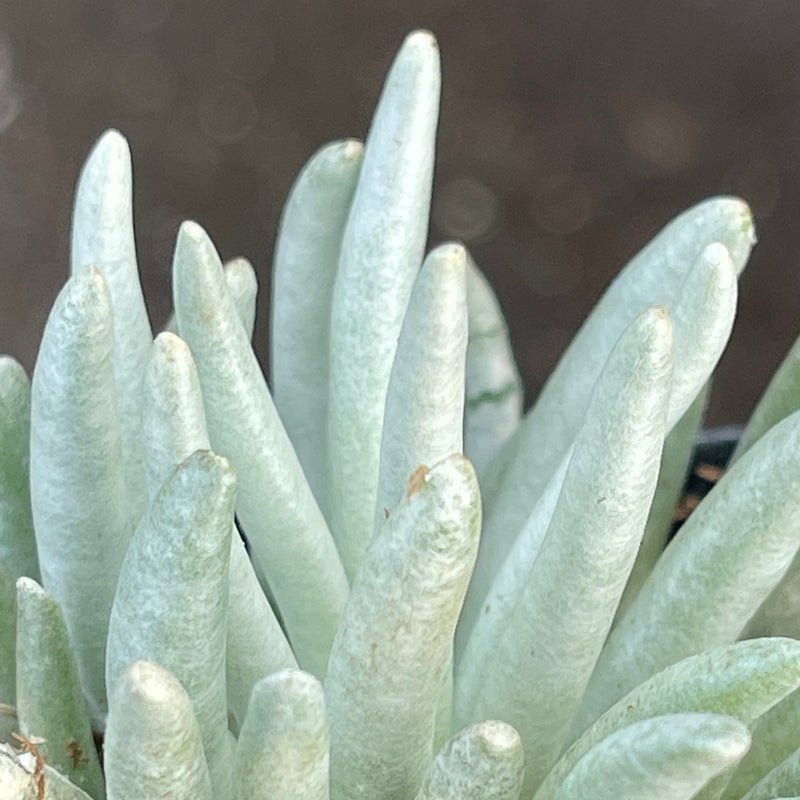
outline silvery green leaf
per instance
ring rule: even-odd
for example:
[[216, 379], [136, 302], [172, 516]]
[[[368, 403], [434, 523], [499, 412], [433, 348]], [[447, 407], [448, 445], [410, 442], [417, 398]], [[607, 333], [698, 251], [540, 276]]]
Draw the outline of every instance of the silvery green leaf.
[[800, 732], [797, 725], [797, 720], [800, 713], [800, 690], [795, 690], [763, 714], [753, 727], [753, 742], [749, 751], [730, 778], [723, 794], [724, 800], [738, 800], [769, 772], [784, 760], [791, 757], [795, 750], [800, 747]]
[[779, 764], [754, 785], [746, 794], [742, 796], [742, 800], [769, 800], [786, 795], [790, 795], [800, 790], [800, 750], [795, 750], [791, 755]]
[[[467, 296], [469, 331], [466, 365], [466, 401], [464, 427], [465, 451], [480, 476], [514, 431], [519, 423], [522, 410], [522, 382], [511, 350], [508, 329], [496, 296], [486, 278], [470, 258], [467, 263]], [[487, 502], [486, 489], [482, 486], [485, 504]]]
[[789, 567], [800, 542], [800, 497], [795, 489], [800, 478], [800, 412], [796, 412], [766, 433], [719, 482], [694, 511], [655, 566], [633, 604], [610, 635], [591, 680], [581, 711], [580, 722], [584, 727], [632, 687], [664, 667], [687, 656], [733, 640]]
[[523, 770], [523, 751], [519, 735], [511, 726], [499, 721], [484, 721], [473, 725], [463, 730], [450, 740], [436, 756], [426, 774], [416, 800], [518, 800], [522, 786]]
[[[176, 466], [195, 451], [210, 448], [198, 375], [188, 347], [181, 339], [171, 333], [161, 333], [154, 342], [150, 362], [145, 374], [142, 435], [149, 493], [152, 500]], [[244, 718], [252, 686], [265, 675], [297, 664], [283, 632], [259, 584], [238, 532], [234, 530], [231, 536], [229, 602], [227, 614], [226, 662], [228, 705], [238, 725]]]
[[364, 159], [343, 239], [331, 306], [328, 438], [328, 509], [331, 526], [348, 578], [353, 581], [373, 532], [379, 472], [381, 438], [387, 389], [398, 338], [412, 287], [422, 262], [427, 233], [440, 88], [439, 53], [435, 38], [426, 31], [415, 31], [405, 39], [388, 74], [365, 145]]
[[46, 762], [63, 774], [74, 784], [97, 800], [103, 800], [105, 793], [103, 777], [67, 631], [61, 611], [55, 600], [30, 578], [22, 577], [17, 581], [17, 684], [16, 688], [18, 729], [27, 739], [44, 739], [39, 749]]
[[30, 399], [30, 382], [22, 366], [10, 356], [0, 356], [0, 453], [0, 560], [8, 571], [15, 577], [26, 575], [39, 580], [39, 571], [31, 508], [29, 481]]
[[107, 651], [106, 683], [113, 688], [128, 665], [138, 659], [154, 660], [170, 671], [181, 683], [194, 704], [215, 791], [221, 793], [231, 766], [226, 753], [227, 714], [225, 660], [230, 544], [236, 484], [234, 472], [226, 460], [208, 451], [198, 451], [185, 460], [173, 473], [149, 507], [132, 539], [122, 568], [110, 618]]
[[173, 267], [176, 311], [180, 329], [192, 352], [200, 378], [209, 433], [213, 447], [231, 460], [239, 479], [237, 511], [256, 558], [264, 569], [299, 664], [319, 677], [325, 673], [328, 655], [349, 588], [336, 547], [276, 411], [259, 366], [224, 283], [219, 257], [206, 233], [195, 223], [185, 222], [179, 232]]
[[152, 339], [152, 334], [142, 293], [137, 266], [133, 228], [131, 160], [127, 141], [117, 130], [108, 130], [100, 137], [86, 160], [77, 184], [73, 213], [71, 243], [71, 269], [73, 274], [88, 265], [98, 268], [106, 281], [111, 297], [114, 322], [114, 347], [113, 356], [117, 410], [121, 436], [125, 474], [132, 524], [136, 524], [146, 505], [140, 440], [141, 385]]
[[800, 606], [800, 554], [796, 554], [789, 567], [778, 583], [750, 619], [740, 634], [740, 638], [752, 638], [766, 636], [786, 636], [800, 639], [800, 616], [797, 611]]
[[104, 746], [104, 763], [106, 774], [108, 800], [151, 800], [164, 797], [173, 800], [209, 800], [226, 796], [213, 793], [199, 727], [190, 698], [176, 679], [165, 669], [154, 663], [142, 660], [133, 663], [125, 670], [115, 688], [110, 694], [109, 713]]
[[534, 800], [552, 800], [557, 788], [581, 757], [596, 744], [618, 729], [647, 718], [663, 714], [689, 712], [711, 712], [735, 717], [745, 724], [750, 725], [800, 686], [800, 642], [788, 639], [772, 638], [726, 645], [679, 661], [656, 674], [635, 688], [606, 712], [566, 750], [537, 791]]
[[467, 340], [466, 271], [466, 252], [460, 244], [444, 244], [433, 250], [426, 258], [415, 282], [397, 345], [397, 350], [388, 385], [380, 454], [380, 469], [374, 527], [375, 532], [380, 530], [388, 510], [396, 505], [404, 493], [408, 476], [421, 464], [432, 465], [463, 449], [464, 389]]
[[707, 403], [710, 387], [707, 382], [690, 407], [666, 437], [655, 491], [639, 550], [616, 613], [616, 620], [620, 619], [638, 593], [663, 551], [668, 541], [674, 517], [683, 489], [694, 446]]
[[324, 509], [326, 490], [329, 347], [331, 303], [342, 238], [363, 157], [363, 144], [356, 139], [332, 142], [319, 150], [303, 168], [293, 186], [284, 208], [276, 243], [273, 268], [270, 348], [271, 383], [275, 404], [317, 500]]
[[0, 786], [5, 800], [91, 800], [90, 796], [70, 782], [55, 769], [45, 763], [43, 771], [43, 794], [40, 794], [39, 777], [36, 773], [36, 758], [34, 754], [14, 750], [10, 744], [0, 743]]
[[537, 550], [520, 536], [501, 569], [480, 612], [456, 672], [456, 725], [462, 725], [486, 718], [503, 719], [519, 730], [526, 753], [524, 794], [536, 788], [556, 760], [614, 616], [637, 551], [657, 480], [671, 386], [673, 346], [672, 327], [663, 307], [642, 313], [621, 336], [598, 380], [564, 478], [562, 489], [545, 536]]
[[252, 339], [255, 323], [257, 304], [258, 283], [255, 271], [249, 260], [243, 257], [236, 257], [226, 262], [223, 266], [226, 285], [244, 328], [249, 338]]
[[734, 718], [717, 714], [685, 713], [653, 717], [620, 729], [601, 741], [580, 759], [555, 793], [555, 800], [604, 800], [612, 796], [621, 800], [691, 800], [707, 782], [741, 759], [750, 744], [750, 736], [746, 726]]
[[10, 734], [17, 726], [15, 707], [16, 685], [16, 609], [16, 597], [15, 578], [8, 572], [0, 560], [0, 652], [3, 656], [0, 660], [0, 741], [7, 741]]
[[434, 723], [444, 670], [448, 667], [454, 628], [474, 561], [480, 525], [480, 497], [474, 471], [464, 456], [452, 456], [428, 471], [421, 467], [409, 480], [407, 495], [391, 513], [379, 535], [373, 540], [353, 588], [331, 655], [325, 690], [330, 718], [331, 746], [331, 798], [347, 798], [414, 797], [432, 757]]
[[446, 743], [452, 735], [453, 727], [453, 700], [454, 678], [453, 652], [451, 646], [451, 652], [448, 658], [448, 665], [445, 669], [440, 687], [435, 715], [433, 743], [433, 753], [438, 752]]
[[[595, 381], [611, 349], [624, 328], [645, 308], [663, 304], [673, 321], [675, 332], [675, 390], [670, 402], [669, 427], [683, 414], [708, 378], [726, 342], [735, 311], [736, 285], [734, 274], [742, 271], [754, 239], [751, 211], [741, 199], [720, 197], [702, 203], [677, 217], [627, 265], [607, 289], [560, 360], [528, 414], [496, 459], [499, 465], [507, 464], [485, 521], [484, 538], [498, 542], [497, 550], [504, 556], [536, 500], [573, 441], [581, 422]], [[474, 584], [485, 592], [502, 559], [492, 563], [481, 554], [476, 567]], [[497, 482], [497, 466], [486, 469], [490, 485]]]
[[317, 679], [307, 673], [291, 668], [264, 678], [255, 684], [236, 748], [233, 800], [329, 800], [329, 747], [328, 724], [322, 687]]
[[101, 727], [106, 704], [104, 674], [106, 632], [118, 574], [132, 530], [127, 504], [112, 358], [113, 339], [111, 301], [103, 277], [93, 266], [77, 271], [58, 295], [45, 328], [32, 381], [30, 466], [32, 507], [43, 586], [55, 598], [63, 612], [76, 657], [82, 686], [89, 702], [93, 724]]
[[[246, 258], [236, 257], [224, 263], [223, 270], [227, 288], [240, 319], [249, 339], [252, 340], [255, 323], [258, 286], [257, 277], [251, 263]], [[176, 317], [173, 313], [164, 327], [163, 331], [179, 335]]]
[[752, 413], [744, 430], [728, 463], [729, 467], [750, 448], [755, 441], [775, 424], [796, 410], [800, 407], [800, 338], [794, 343], [774, 374]]

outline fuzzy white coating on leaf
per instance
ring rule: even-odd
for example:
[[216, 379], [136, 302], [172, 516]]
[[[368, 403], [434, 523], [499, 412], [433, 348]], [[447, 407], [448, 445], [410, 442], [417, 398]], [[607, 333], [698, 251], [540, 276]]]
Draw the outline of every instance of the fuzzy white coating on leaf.
[[318, 680], [309, 674], [295, 669], [287, 669], [264, 678], [253, 687], [247, 714], [237, 743], [233, 800], [329, 800], [329, 734], [323, 689]]
[[377, 534], [385, 519], [385, 510], [394, 507], [404, 493], [407, 478], [419, 464], [434, 464], [463, 449], [464, 388], [467, 339], [466, 272], [466, 252], [461, 244], [449, 243], [435, 248], [426, 258], [415, 282], [400, 334], [388, 388], [381, 445], [380, 469], [374, 527]]
[[329, 415], [328, 420], [328, 509], [332, 530], [350, 582], [354, 580], [373, 532], [386, 392], [400, 330], [415, 277], [421, 266], [427, 234], [440, 89], [439, 51], [435, 38], [427, 31], [416, 31], [405, 39], [389, 71], [366, 141], [363, 163], [344, 234], [331, 306]]
[[227, 708], [225, 662], [230, 546], [236, 478], [227, 460], [208, 451], [198, 451], [183, 462], [173, 473], [150, 506], [133, 537], [123, 564], [109, 624], [106, 676], [107, 686], [114, 686], [128, 665], [136, 659], [154, 660], [175, 675], [191, 698], [198, 720], [215, 790], [219, 793], [224, 787], [224, 773], [230, 768], [226, 761]]
[[579, 432], [552, 518], [538, 550], [520, 538], [503, 565], [484, 604], [456, 672], [456, 724], [461, 725], [489, 717], [507, 721], [519, 731], [526, 751], [526, 793], [536, 788], [556, 760], [610, 626], [637, 551], [652, 498], [660, 462], [671, 383], [673, 347], [672, 327], [663, 307], [646, 311], [623, 333], [598, 380], [582, 428]]
[[555, 794], [555, 800], [604, 800], [610, 796], [624, 800], [638, 800], [644, 796], [653, 800], [691, 800], [707, 782], [741, 759], [750, 744], [750, 735], [746, 726], [736, 719], [722, 715], [693, 713], [664, 715], [641, 721], [617, 731], [604, 739], [579, 760]]
[[349, 588], [335, 545], [274, 406], [257, 361], [224, 282], [220, 259], [208, 236], [197, 223], [185, 222], [179, 232], [173, 267], [175, 303], [179, 329], [191, 349], [200, 379], [209, 434], [214, 450], [228, 457], [238, 473], [239, 485], [237, 512], [256, 556], [264, 568], [300, 665], [319, 676], [324, 675], [328, 654]]
[[523, 750], [519, 734], [509, 725], [503, 722], [491, 720], [473, 724], [455, 735], [436, 756], [426, 774], [416, 800], [518, 800], [522, 786], [523, 772]]
[[61, 291], [48, 318], [32, 380], [30, 473], [32, 509], [43, 585], [62, 608], [74, 649], [83, 688], [89, 700], [94, 724], [101, 725], [107, 698], [103, 677], [108, 620], [118, 575], [132, 530], [128, 511], [112, 359], [113, 337], [111, 302], [103, 277], [95, 267], [87, 267], [76, 272]]
[[331, 799], [412, 796], [417, 792], [432, 755], [434, 721], [444, 671], [449, 665], [453, 633], [474, 561], [480, 524], [480, 498], [474, 471], [464, 456], [452, 456], [429, 470], [417, 470], [409, 483], [407, 497], [394, 508], [377, 538], [372, 542], [353, 588], [332, 652], [325, 687], [330, 719], [331, 743]]
[[[188, 347], [178, 336], [164, 332], [154, 342], [144, 384], [143, 441], [148, 487], [152, 499], [177, 465], [197, 450], [210, 448], [198, 375]], [[239, 724], [243, 721], [252, 686], [265, 674], [296, 665], [295, 657], [263, 592], [237, 530], [231, 534], [230, 577], [226, 650], [226, 665], [229, 708]]]
[[0, 355], [0, 463], [0, 561], [15, 577], [26, 576], [40, 580], [30, 500], [29, 475], [30, 404], [31, 385], [23, 367], [13, 357]]
[[584, 727], [633, 686], [679, 659], [736, 639], [742, 628], [786, 572], [800, 544], [800, 412], [796, 412], [771, 429], [720, 481], [692, 514], [654, 568], [633, 604], [611, 633], [593, 675], [581, 711], [581, 721]]
[[327, 490], [327, 430], [331, 304], [342, 238], [363, 157], [363, 144], [357, 140], [349, 139], [328, 144], [315, 153], [297, 177], [285, 205], [276, 242], [271, 291], [270, 374], [275, 404], [315, 496], [324, 510]]
[[[465, 452], [472, 462], [480, 476], [518, 426], [522, 410], [522, 382], [511, 350], [508, 328], [498, 301], [490, 285], [470, 257], [467, 264], [467, 296], [469, 331], [466, 366], [466, 397], [464, 426]], [[481, 487], [487, 503], [485, 487]]]
[[686, 712], [712, 712], [735, 717], [749, 726], [800, 686], [800, 642], [783, 638], [770, 638], [727, 645], [685, 659], [659, 672], [635, 688], [607, 711], [566, 750], [537, 791], [534, 800], [552, 800], [556, 789], [579, 759], [596, 744], [618, 729], [644, 719], [662, 714]]
[[100, 270], [109, 288], [113, 310], [115, 332], [113, 357], [119, 421], [131, 521], [135, 525], [145, 508], [144, 479], [140, 439], [141, 387], [152, 335], [138, 274], [133, 227], [131, 159], [127, 141], [117, 130], [108, 130], [97, 140], [84, 165], [76, 188], [71, 237], [71, 274], [90, 264]]
[[81, 690], [76, 666], [63, 616], [55, 600], [30, 578], [22, 577], [17, 582], [17, 672], [16, 701], [18, 730], [25, 736], [45, 739], [39, 748], [46, 761], [97, 800], [105, 797], [104, 782], [84, 698]]
[[[670, 425], [675, 423], [700, 389], [717, 360], [732, 312], [736, 289], [730, 282], [719, 242], [727, 249], [735, 274], [741, 273], [755, 239], [751, 211], [741, 199], [729, 197], [716, 197], [699, 204], [675, 218], [625, 266], [606, 291], [566, 350], [533, 406], [486, 474], [491, 484], [497, 487], [487, 513], [484, 538], [496, 541], [498, 554], [493, 558], [478, 557], [475, 582], [485, 592], [534, 503], [574, 439], [581, 424], [593, 386], [610, 350], [626, 326], [645, 308], [663, 305], [676, 325], [676, 378], [681, 389], [671, 403]], [[688, 293], [692, 284], [704, 290], [695, 298]], [[686, 371], [686, 380], [677, 374]]]
[[174, 676], [157, 664], [144, 660], [138, 660], [131, 664], [122, 675], [111, 696], [104, 750], [108, 800], [151, 800], [155, 797], [173, 800], [210, 800], [214, 796], [204, 754], [200, 731], [190, 699]]

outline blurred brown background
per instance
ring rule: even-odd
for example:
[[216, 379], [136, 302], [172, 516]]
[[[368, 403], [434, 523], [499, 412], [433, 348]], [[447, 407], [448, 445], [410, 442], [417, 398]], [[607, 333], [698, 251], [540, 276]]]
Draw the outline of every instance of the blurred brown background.
[[72, 191], [81, 161], [96, 137], [111, 125], [125, 132], [133, 150], [139, 260], [153, 325], [162, 325], [169, 311], [169, 262], [179, 221], [193, 217], [208, 229], [225, 259], [242, 253], [254, 261], [262, 283], [256, 341], [263, 358], [266, 348], [270, 259], [278, 215], [295, 173], [316, 148], [335, 137], [364, 136], [386, 70], [405, 33], [417, 26], [435, 31], [443, 52], [443, 98], [431, 241], [457, 237], [467, 242], [502, 298], [530, 402], [597, 295], [623, 262], [674, 214], [708, 195], [732, 191], [748, 199], [755, 211], [760, 242], [742, 281], [739, 323], [719, 371], [710, 421], [742, 421], [800, 327], [800, 229], [800, 2], [793, 0], [620, 0], [512, 0], [508, 2], [293, 0], [214, 2], [182, 0], [4, 0], [0, 4], [0, 347], [31, 368], [46, 313], [66, 273], [67, 240]]

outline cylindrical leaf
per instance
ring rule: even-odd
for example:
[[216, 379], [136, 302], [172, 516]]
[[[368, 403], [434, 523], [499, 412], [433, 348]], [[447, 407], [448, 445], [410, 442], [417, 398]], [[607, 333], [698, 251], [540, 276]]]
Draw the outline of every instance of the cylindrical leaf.
[[574, 742], [558, 761], [536, 793], [535, 800], [552, 800], [556, 789], [580, 758], [596, 744], [618, 729], [644, 719], [663, 714], [689, 712], [712, 712], [735, 717], [748, 726], [800, 686], [800, 642], [787, 639], [774, 638], [741, 642], [687, 658], [663, 670], [638, 686], [613, 706]]
[[78, 181], [73, 212], [71, 246], [71, 268], [73, 274], [90, 264], [100, 270], [109, 288], [114, 315], [114, 375], [117, 389], [116, 398], [129, 505], [134, 526], [146, 507], [140, 437], [141, 387], [152, 336], [137, 269], [133, 226], [131, 161], [127, 141], [117, 130], [109, 130], [102, 135], [87, 158]]
[[76, 656], [81, 683], [90, 702], [93, 725], [101, 726], [106, 704], [104, 674], [105, 650], [108, 620], [118, 575], [132, 530], [128, 512], [112, 359], [113, 336], [111, 302], [104, 280], [97, 268], [87, 267], [77, 272], [61, 291], [48, 318], [33, 375], [31, 405], [31, 499], [43, 585], [62, 609]]
[[[152, 499], [176, 466], [195, 451], [209, 447], [199, 380], [188, 346], [179, 338], [169, 333], [163, 333], [155, 340], [144, 383], [145, 392], [142, 436], [149, 493]], [[228, 704], [238, 727], [244, 718], [251, 690], [256, 682], [263, 676], [287, 667], [296, 666], [296, 661], [283, 632], [262, 590], [237, 531], [232, 531], [226, 653]]]
[[663, 307], [644, 312], [624, 333], [613, 350], [592, 395], [584, 424], [578, 435], [553, 516], [540, 547], [530, 547], [521, 536], [497, 576], [478, 619], [456, 673], [456, 724], [461, 725], [487, 718], [505, 719], [519, 731], [525, 748], [526, 794], [535, 788], [555, 762], [607, 634], [637, 552], [655, 486], [663, 442], [672, 375], [672, 328]]
[[496, 721], [485, 721], [471, 726], [460, 732], [437, 754], [426, 775], [416, 800], [518, 800], [522, 786], [523, 772], [523, 750], [519, 735], [510, 725]]
[[0, 464], [0, 561], [15, 578], [23, 575], [39, 580], [39, 571], [31, 508], [29, 481], [30, 399], [30, 382], [22, 366], [10, 356], [0, 356]]
[[328, 507], [332, 530], [349, 579], [353, 581], [373, 533], [385, 402], [390, 373], [404, 314], [415, 278], [422, 261], [427, 232], [440, 87], [439, 50], [433, 35], [419, 30], [409, 35], [398, 52], [387, 78], [366, 142], [364, 159], [343, 239], [331, 307], [330, 350], [330, 383], [328, 429]]
[[109, 624], [106, 684], [113, 687], [129, 664], [138, 659], [150, 659], [164, 666], [180, 681], [194, 705], [216, 793], [230, 791], [226, 781], [231, 766], [226, 751], [227, 722], [225, 652], [231, 530], [236, 481], [228, 461], [207, 451], [196, 452], [177, 468], [152, 503], [134, 535], [124, 561]]
[[603, 740], [581, 758], [556, 792], [554, 800], [604, 800], [612, 796], [621, 800], [639, 800], [646, 797], [650, 800], [690, 800], [710, 780], [735, 763], [745, 754], [750, 742], [750, 736], [746, 726], [736, 719], [716, 714], [695, 714], [664, 715], [641, 721], [617, 731]]
[[109, 800], [151, 800], [155, 798], [169, 798], [173, 800], [210, 800], [214, 797], [223, 797], [213, 793], [200, 732], [191, 701], [177, 680], [166, 669], [147, 661], [135, 661], [122, 675], [115, 690], [111, 692], [109, 714], [104, 747], [104, 763], [107, 779], [107, 795]]
[[47, 763], [57, 769], [73, 783], [97, 800], [105, 797], [104, 781], [85, 703], [78, 679], [77, 669], [63, 617], [55, 600], [30, 578], [22, 577], [17, 583], [17, 714], [20, 732], [26, 737], [45, 740], [39, 748]]
[[264, 569], [300, 665], [318, 676], [324, 675], [327, 659], [349, 588], [336, 547], [276, 411], [254, 353], [224, 283], [220, 259], [206, 233], [195, 223], [185, 222], [179, 232], [174, 261], [174, 293], [179, 329], [191, 349], [200, 378], [209, 434], [213, 448], [231, 460], [239, 480], [237, 511], [255, 556]]
[[480, 496], [473, 469], [463, 456], [452, 456], [428, 471], [421, 467], [410, 479], [407, 496], [390, 514], [386, 524], [367, 552], [364, 566], [355, 582], [331, 656], [325, 687], [331, 725], [331, 800], [415, 796], [431, 759], [435, 717], [445, 668], [449, 666], [453, 633], [475, 557], [480, 524]]
[[581, 710], [577, 730], [591, 723], [598, 715], [639, 682], [681, 658], [735, 640], [745, 624], [785, 573], [800, 544], [800, 411], [771, 428], [719, 482], [688, 519], [655, 567], [629, 610], [610, 635], [591, 680]]
[[297, 178], [285, 205], [276, 243], [273, 268], [270, 351], [271, 384], [276, 406], [311, 487], [321, 507], [325, 508], [327, 455], [327, 430], [331, 301], [338, 263], [341, 241], [363, 156], [363, 145], [358, 140], [348, 139], [327, 144], [310, 159]]
[[[584, 323], [543, 388], [535, 404], [486, 474], [490, 486], [500, 484], [493, 496], [484, 527], [484, 540], [495, 542], [493, 550], [479, 556], [473, 586], [484, 593], [548, 480], [573, 442], [582, 421], [593, 386], [611, 349], [626, 326], [647, 307], [664, 305], [675, 327], [675, 390], [670, 402], [669, 428], [678, 420], [707, 380], [726, 342], [735, 309], [736, 293], [735, 275], [743, 269], [755, 238], [750, 210], [742, 200], [720, 196], [687, 210], [664, 228], [617, 276]], [[501, 481], [494, 472], [504, 466]]]
[[253, 689], [246, 717], [237, 743], [233, 800], [328, 800], [329, 771], [328, 726], [322, 687], [315, 677], [297, 670], [287, 669], [260, 680]]
[[467, 339], [467, 316], [465, 279], [466, 253], [460, 244], [445, 244], [432, 251], [427, 257], [415, 283], [401, 331], [388, 388], [381, 446], [380, 474], [376, 508], [375, 531], [380, 531], [387, 510], [395, 506], [405, 491], [407, 478], [419, 464], [434, 464], [463, 449], [464, 388]]
[[[480, 476], [514, 431], [519, 423], [522, 410], [522, 382], [511, 350], [508, 329], [497, 299], [487, 280], [471, 259], [467, 261], [467, 296], [469, 327], [469, 338], [466, 361], [466, 400], [464, 430], [465, 450]], [[486, 488], [482, 485], [485, 503], [487, 503]]]

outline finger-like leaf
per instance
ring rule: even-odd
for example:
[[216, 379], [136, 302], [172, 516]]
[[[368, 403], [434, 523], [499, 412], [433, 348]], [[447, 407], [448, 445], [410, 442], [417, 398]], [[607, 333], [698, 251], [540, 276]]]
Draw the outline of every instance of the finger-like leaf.
[[434, 723], [444, 670], [448, 667], [454, 629], [474, 560], [480, 524], [480, 496], [474, 472], [464, 456], [452, 456], [429, 471], [420, 468], [411, 478], [406, 499], [393, 509], [382, 531], [372, 543], [353, 589], [332, 652], [324, 688], [330, 716], [331, 746], [331, 798], [345, 798], [414, 797], [431, 760]]
[[[209, 448], [199, 380], [188, 346], [180, 339], [169, 333], [163, 333], [155, 340], [144, 383], [143, 443], [148, 486], [152, 500], [175, 467], [197, 450]], [[229, 600], [227, 616], [226, 662], [228, 703], [237, 724], [242, 724], [253, 685], [263, 676], [297, 664], [282, 630], [259, 584], [238, 532], [232, 530], [231, 541]]]
[[800, 732], [797, 725], [797, 720], [800, 713], [800, 691], [795, 690], [765, 713], [753, 728], [753, 742], [749, 751], [730, 778], [722, 796], [727, 800], [738, 800], [766, 775], [783, 761], [790, 758], [800, 746]]
[[665, 548], [671, 532], [675, 512], [685, 485], [685, 479], [700, 425], [707, 403], [710, 386], [708, 383], [681, 419], [673, 428], [665, 439], [658, 479], [641, 544], [618, 608], [616, 618], [620, 619], [635, 598]]
[[440, 88], [438, 44], [430, 33], [419, 30], [407, 36], [390, 70], [365, 144], [364, 159], [344, 234], [331, 306], [329, 415], [328, 420], [328, 507], [332, 530], [350, 581], [354, 579], [373, 533], [385, 402], [390, 374], [402, 322], [415, 278], [421, 266], [427, 233]]
[[745, 624], [785, 573], [800, 544], [800, 411], [773, 427], [719, 482], [688, 519], [656, 565], [632, 606], [608, 638], [591, 681], [581, 709], [579, 725], [588, 725], [623, 694], [660, 669], [687, 656], [736, 639]]
[[464, 385], [467, 327], [466, 287], [465, 283], [466, 253], [460, 244], [445, 244], [435, 249], [427, 256], [415, 283], [400, 335], [388, 389], [381, 446], [380, 474], [376, 508], [375, 531], [380, 531], [387, 510], [395, 506], [403, 494], [408, 477], [419, 464], [434, 464], [463, 449]]
[[485, 721], [468, 727], [452, 738], [437, 755], [426, 775], [416, 800], [518, 800], [522, 786], [523, 772], [523, 750], [519, 735], [510, 725], [496, 721]]
[[711, 712], [735, 717], [745, 724], [750, 725], [800, 685], [800, 642], [788, 639], [774, 638], [736, 643], [687, 658], [663, 670], [635, 688], [605, 713], [571, 745], [558, 761], [536, 793], [535, 800], [552, 800], [556, 789], [581, 757], [600, 741], [622, 727], [647, 718], [663, 714], [689, 712]]
[[22, 366], [10, 356], [0, 356], [0, 464], [0, 560], [8, 571], [15, 577], [26, 576], [39, 580], [39, 571], [31, 508], [29, 481], [30, 399], [30, 382]]
[[263, 678], [253, 689], [246, 717], [237, 743], [234, 776], [233, 800], [329, 800], [329, 746], [327, 717], [322, 687], [316, 678], [299, 670], [288, 669]]
[[749, 745], [750, 736], [746, 726], [736, 719], [722, 715], [694, 713], [659, 716], [641, 721], [619, 730], [605, 738], [581, 758], [555, 793], [555, 800], [603, 800], [612, 796], [621, 800], [638, 800], [644, 797], [654, 800], [691, 800], [706, 783], [742, 758]]
[[[252, 340], [255, 323], [258, 286], [256, 273], [251, 264], [246, 258], [236, 257], [226, 262], [223, 266], [226, 286], [249, 340]], [[179, 335], [176, 316], [172, 314], [162, 331]]]
[[188, 221], [180, 228], [174, 262], [174, 287], [176, 312], [181, 333], [191, 349], [200, 378], [209, 434], [213, 449], [229, 458], [237, 472], [239, 483], [237, 511], [254, 552], [265, 572], [300, 665], [318, 676], [324, 675], [328, 654], [348, 592], [348, 584], [332, 538], [277, 413], [257, 361], [224, 282], [219, 255], [201, 227]]
[[14, 577], [8, 572], [0, 560], [0, 653], [5, 654], [0, 660], [0, 741], [7, 741], [9, 736], [17, 727], [15, 707], [16, 684], [16, 590]]
[[327, 429], [331, 303], [342, 238], [363, 156], [363, 145], [357, 140], [350, 139], [329, 144], [315, 154], [298, 176], [284, 208], [275, 249], [273, 269], [270, 350], [271, 383], [276, 406], [312, 489], [321, 507], [325, 508], [327, 454]]
[[228, 461], [207, 451], [198, 451], [177, 468], [152, 503], [134, 535], [124, 561], [109, 624], [106, 683], [114, 687], [127, 666], [137, 659], [150, 659], [162, 665], [179, 680], [194, 704], [215, 791], [223, 797], [231, 767], [226, 750], [227, 723], [225, 650], [231, 532], [236, 481]]
[[110, 800], [149, 800], [165, 797], [175, 800], [210, 800], [221, 795], [213, 794], [199, 727], [191, 701], [177, 680], [166, 669], [147, 661], [135, 661], [122, 675], [116, 688], [110, 695], [110, 707], [104, 747], [104, 762], [107, 779], [107, 795]]
[[563, 486], [546, 534], [537, 551], [520, 538], [501, 569], [481, 611], [456, 674], [456, 725], [488, 718], [505, 719], [519, 731], [526, 751], [526, 794], [537, 787], [556, 759], [610, 626], [638, 548], [656, 482], [664, 436], [672, 370], [672, 327], [663, 308], [646, 311], [623, 333], [597, 383], [564, 479]]
[[[480, 477], [488, 465], [517, 427], [522, 410], [522, 382], [511, 350], [508, 329], [497, 299], [489, 283], [471, 259], [467, 261], [467, 296], [469, 327], [469, 339], [466, 364], [466, 402], [464, 428], [465, 450]], [[488, 501], [486, 488], [482, 486], [485, 505]]]
[[47, 763], [57, 769], [73, 783], [97, 800], [105, 797], [104, 780], [94, 742], [89, 718], [78, 678], [77, 669], [62, 614], [55, 600], [30, 578], [22, 577], [17, 581], [17, 715], [20, 732], [27, 737], [45, 740], [39, 748]]
[[82, 686], [90, 702], [93, 725], [101, 727], [106, 703], [104, 676], [105, 646], [108, 620], [119, 571], [132, 530], [128, 512], [112, 359], [113, 335], [110, 297], [101, 274], [93, 266], [78, 271], [59, 294], [46, 325], [32, 381], [30, 470], [32, 507], [43, 586], [61, 606], [74, 649]]
[[[603, 295], [559, 362], [531, 410], [496, 459], [498, 465], [506, 464], [501, 484], [486, 515], [484, 539], [494, 542], [498, 553], [492, 560], [480, 553], [474, 584], [485, 592], [514, 539], [553, 472], [572, 443], [583, 418], [592, 388], [610, 351], [624, 328], [645, 308], [663, 304], [675, 326], [675, 390], [670, 403], [669, 428], [687, 409], [712, 371], [727, 340], [735, 309], [736, 287], [734, 275], [742, 270], [754, 240], [751, 210], [739, 199], [722, 197], [706, 201], [677, 217], [626, 266]], [[497, 482], [496, 466], [486, 470], [490, 485]]]
[[800, 338], [794, 343], [776, 371], [751, 415], [746, 426], [739, 439], [728, 464], [729, 468], [768, 430], [778, 422], [800, 408]]
[[114, 321], [114, 346], [113, 357], [117, 407], [130, 512], [134, 526], [144, 511], [146, 500], [139, 433], [141, 413], [141, 387], [152, 336], [138, 274], [133, 230], [131, 161], [127, 141], [117, 130], [108, 130], [97, 142], [86, 160], [77, 185], [73, 212], [71, 246], [71, 267], [73, 274], [90, 264], [101, 271], [110, 291]]

